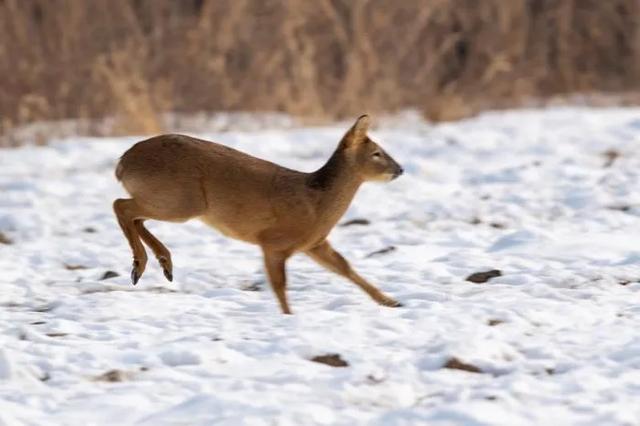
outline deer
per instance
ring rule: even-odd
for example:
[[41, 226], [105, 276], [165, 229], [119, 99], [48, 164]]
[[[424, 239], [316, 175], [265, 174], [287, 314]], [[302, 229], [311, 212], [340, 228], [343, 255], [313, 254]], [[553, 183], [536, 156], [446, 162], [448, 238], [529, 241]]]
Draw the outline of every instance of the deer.
[[170, 250], [143, 225], [146, 219], [179, 223], [192, 219], [198, 219], [228, 237], [259, 246], [262, 251], [265, 271], [283, 314], [292, 314], [286, 295], [287, 282], [285, 264], [293, 254], [303, 253], [323, 267], [351, 281], [381, 305], [389, 307], [403, 306], [360, 276], [342, 255], [335, 250], [326, 238], [346, 211], [360, 186], [367, 181], [390, 181], [403, 174], [403, 168], [367, 135], [371, 118], [362, 114], [344, 135], [328, 161], [316, 171], [308, 173], [289, 169], [220, 144], [179, 134], [163, 134], [136, 143], [122, 155], [116, 167], [115, 176], [131, 197], [114, 200], [113, 210], [133, 253], [132, 284], [136, 285], [145, 270], [148, 258], [142, 241], [152, 250], [168, 281], [173, 281], [173, 267]]

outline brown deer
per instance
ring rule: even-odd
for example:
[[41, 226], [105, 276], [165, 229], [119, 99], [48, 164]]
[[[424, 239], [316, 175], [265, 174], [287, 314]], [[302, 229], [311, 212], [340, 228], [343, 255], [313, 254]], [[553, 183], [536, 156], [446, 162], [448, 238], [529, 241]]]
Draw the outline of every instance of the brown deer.
[[116, 175], [132, 198], [115, 200], [113, 207], [119, 223], [133, 251], [132, 281], [135, 286], [145, 269], [147, 256], [141, 240], [153, 251], [168, 280], [173, 281], [170, 251], [142, 224], [148, 219], [177, 222], [198, 218], [227, 236], [261, 246], [265, 267], [273, 290], [284, 313], [291, 314], [286, 295], [285, 263], [293, 253], [302, 252], [324, 267], [351, 280], [381, 305], [396, 307], [401, 305], [369, 283], [351, 268], [348, 262], [334, 250], [326, 238], [348, 207], [360, 185], [365, 181], [390, 181], [403, 173], [402, 167], [366, 135], [370, 118], [363, 114], [347, 132], [326, 164], [315, 172], [307, 173], [291, 170], [222, 145], [182, 135], [161, 135], [139, 142], [125, 152], [116, 168]]

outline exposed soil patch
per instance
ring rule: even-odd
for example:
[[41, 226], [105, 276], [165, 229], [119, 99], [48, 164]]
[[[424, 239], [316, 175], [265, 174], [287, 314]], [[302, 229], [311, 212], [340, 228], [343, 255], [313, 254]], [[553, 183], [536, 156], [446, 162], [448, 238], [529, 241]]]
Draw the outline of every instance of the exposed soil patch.
[[83, 265], [69, 264], [65, 264], [64, 267], [68, 270], [82, 270], [87, 269], [89, 268]]
[[468, 372], [477, 373], [482, 373], [481, 369], [475, 366], [461, 361], [455, 357], [451, 357], [443, 366], [443, 368], [460, 370]]
[[632, 207], [633, 206], [627, 205], [616, 205], [612, 206], [609, 206], [608, 209], [622, 212], [626, 212], [624, 213], [631, 211]]
[[385, 254], [392, 252], [396, 250], [396, 247], [394, 246], [388, 246], [388, 247], [372, 252], [365, 256], [367, 258], [368, 258], [380, 255]]
[[489, 271], [473, 273], [466, 278], [466, 281], [479, 284], [481, 283], [485, 283], [494, 278], [502, 276], [502, 271], [495, 269]]
[[125, 372], [121, 370], [113, 369], [95, 377], [94, 377], [93, 381], [117, 382], [121, 382], [126, 380], [130, 378], [130, 373]]
[[370, 374], [366, 376], [367, 383], [372, 385], [376, 385], [384, 382], [386, 380], [382, 377], [377, 377], [371, 374]]
[[615, 149], [611, 149], [606, 151], [602, 154], [605, 158], [605, 162], [603, 166], [603, 167], [607, 168], [613, 166], [613, 165], [620, 156], [621, 158], [621, 153]]
[[264, 282], [262, 281], [256, 281], [256, 282], [245, 284], [242, 288], [243, 291], [249, 291], [253, 292], [260, 291], [262, 290], [264, 286]]
[[493, 228], [498, 229], [505, 229], [508, 227], [504, 224], [499, 222], [485, 222], [479, 218], [478, 217], [474, 217], [469, 223], [473, 225], [478, 225], [485, 224]]
[[344, 227], [356, 225], [364, 226], [372, 224], [371, 223], [368, 219], [362, 218], [357, 218], [345, 222], [339, 225], [339, 226]]
[[121, 275], [114, 271], [109, 270], [105, 272], [100, 279], [101, 280], [106, 280], [112, 278], [120, 276], [118, 275]]
[[86, 233], [95, 233], [98, 231], [95, 228], [91, 227], [84, 227], [82, 231]]
[[503, 320], [495, 319], [489, 319], [487, 322], [488, 325], [491, 326], [496, 326], [500, 324], [503, 324], [504, 322]]
[[311, 358], [311, 361], [328, 365], [332, 367], [345, 367], [349, 366], [348, 362], [341, 358], [340, 354], [328, 354], [326, 355], [322, 355]]
[[1, 231], [0, 234], [0, 244], [9, 245], [13, 244], [13, 241], [3, 233]]
[[68, 335], [68, 333], [60, 332], [49, 332], [51, 333], [46, 333], [46, 336], [51, 337], [63, 337]]

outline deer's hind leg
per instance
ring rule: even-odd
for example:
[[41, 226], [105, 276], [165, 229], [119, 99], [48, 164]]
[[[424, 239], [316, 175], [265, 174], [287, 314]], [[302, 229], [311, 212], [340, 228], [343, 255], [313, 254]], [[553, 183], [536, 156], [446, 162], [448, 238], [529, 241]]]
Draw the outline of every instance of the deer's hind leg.
[[113, 208], [121, 228], [131, 247], [133, 254], [133, 265], [131, 275], [132, 284], [136, 285], [146, 267], [147, 259], [147, 255], [143, 245], [140, 239], [140, 235], [135, 224], [136, 220], [142, 218], [142, 210], [137, 204], [134, 199], [117, 199], [113, 204]]
[[173, 267], [172, 265], [171, 254], [164, 244], [155, 237], [144, 225], [144, 219], [138, 219], [134, 221], [136, 229], [141, 238], [144, 242], [153, 252], [160, 265], [167, 280], [171, 282], [173, 279], [172, 271]]

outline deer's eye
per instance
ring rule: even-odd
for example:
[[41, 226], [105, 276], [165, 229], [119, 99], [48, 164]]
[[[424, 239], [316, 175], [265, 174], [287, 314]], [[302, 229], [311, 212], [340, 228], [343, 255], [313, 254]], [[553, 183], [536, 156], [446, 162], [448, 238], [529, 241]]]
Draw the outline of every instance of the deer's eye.
[[373, 158], [377, 159], [381, 158], [381, 153], [379, 152], [374, 152], [372, 155]]

